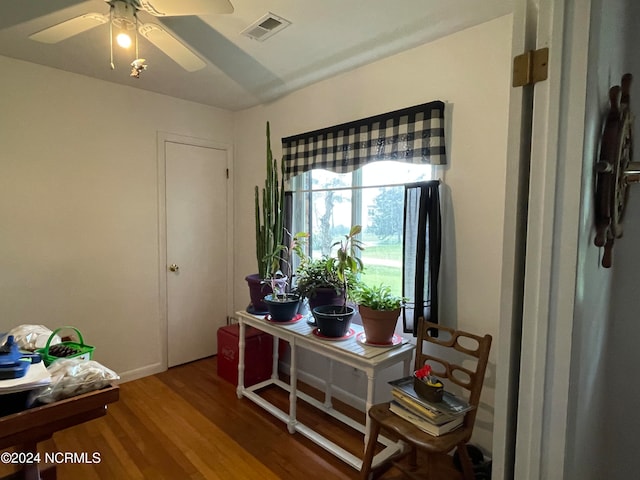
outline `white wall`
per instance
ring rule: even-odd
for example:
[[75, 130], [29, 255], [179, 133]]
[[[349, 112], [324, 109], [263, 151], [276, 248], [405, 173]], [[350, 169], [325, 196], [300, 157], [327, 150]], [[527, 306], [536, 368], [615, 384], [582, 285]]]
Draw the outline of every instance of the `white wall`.
[[[243, 310], [248, 304], [248, 292], [244, 277], [256, 271], [253, 202], [253, 185], [262, 185], [264, 177], [265, 123], [270, 120], [274, 155], [281, 159], [280, 138], [437, 99], [447, 102], [451, 121], [447, 130], [450, 165], [437, 173], [443, 180], [444, 216], [443, 261], [441, 279], [441, 318], [444, 323], [480, 333], [491, 333], [496, 339], [499, 315], [500, 281], [504, 211], [508, 99], [510, 78], [511, 16], [506, 16], [307, 87], [270, 104], [238, 112], [235, 117], [236, 163], [234, 178], [235, 235], [237, 248], [235, 255], [235, 307]], [[477, 423], [475, 442], [490, 451], [492, 433], [496, 352], [494, 347]], [[315, 358], [309, 358], [302, 368], [321, 376], [324, 365]], [[344, 383], [362, 389], [365, 384], [345, 373]]]
[[[565, 478], [587, 480], [635, 478], [640, 467], [640, 461], [635, 450], [635, 441], [640, 418], [636, 405], [640, 392], [633, 372], [638, 360], [637, 340], [640, 336], [637, 315], [640, 305], [637, 245], [640, 238], [636, 213], [640, 207], [640, 191], [632, 186], [629, 209], [626, 214], [624, 238], [615, 241], [612, 269], [600, 267], [602, 250], [594, 246], [594, 163], [599, 156], [600, 139], [605, 117], [609, 110], [608, 91], [612, 85], [619, 85], [622, 74], [629, 72], [638, 73], [637, 47], [640, 41], [635, 23], [640, 14], [640, 6], [634, 0], [618, 0], [612, 1], [592, 0], [590, 13], [589, 60], [587, 83], [582, 190], [577, 278], [571, 362], [571, 383], [569, 393]], [[632, 88], [632, 110], [637, 111], [638, 88], [636, 83]]]
[[[11, 94], [0, 97], [0, 158], [0, 220], [3, 226], [0, 238], [0, 332], [20, 323], [43, 323], [51, 326], [76, 325], [96, 348], [96, 358], [129, 378], [161, 369], [158, 297], [158, 229], [156, 131], [162, 131], [234, 144], [235, 166], [232, 170], [235, 196], [234, 307], [243, 310], [249, 301], [244, 276], [255, 272], [253, 212], [253, 186], [264, 181], [265, 122], [271, 120], [275, 157], [280, 158], [281, 137], [437, 99], [447, 102], [451, 120], [447, 130], [450, 165], [437, 173], [443, 180], [444, 247], [441, 285], [443, 322], [475, 332], [498, 335], [506, 143], [512, 17], [506, 16], [308, 87], [272, 103], [234, 114], [212, 108], [19, 61], [0, 56], [0, 89]], [[496, 351], [494, 347], [474, 441], [489, 451], [491, 447]], [[355, 395], [363, 395], [364, 381], [346, 376], [342, 379], [345, 390], [354, 385]], [[321, 374], [323, 366], [310, 359], [303, 366], [313, 374]]]
[[[611, 272], [611, 300], [609, 306], [609, 317], [598, 318], [598, 322], [607, 321], [607, 334], [603, 341], [606, 347], [603, 360], [603, 376], [609, 380], [606, 389], [601, 388], [600, 376], [593, 384], [602, 396], [602, 411], [610, 411], [611, 398], [617, 398], [615, 411], [610, 415], [602, 415], [602, 439], [598, 454], [602, 459], [603, 466], [602, 471], [612, 480], [635, 478], [640, 470], [640, 459], [636, 450], [637, 433], [640, 426], [640, 413], [637, 408], [640, 391], [640, 385], [636, 380], [636, 366], [640, 360], [638, 341], [640, 337], [640, 323], [637, 318], [640, 307], [640, 257], [637, 252], [640, 240], [640, 186], [631, 185], [629, 200], [623, 223], [624, 235], [615, 242], [613, 265]], [[607, 81], [616, 84], [623, 73], [631, 72], [634, 76], [631, 89], [631, 109], [636, 116], [640, 108], [640, 58], [637, 53], [640, 46], [640, 34], [636, 24], [640, 16], [640, 4], [633, 0], [618, 0], [612, 13], [610, 2], [599, 2], [602, 13], [602, 30], [607, 29], [607, 39], [602, 41], [601, 54], [598, 71], [599, 86], [604, 90]], [[637, 144], [640, 137], [640, 125], [636, 120], [634, 132], [636, 145], [634, 161], [639, 161]], [[610, 43], [615, 41], [613, 49], [619, 51], [614, 62], [605, 53]], [[612, 17], [604, 16], [605, 10]], [[598, 90], [600, 96], [605, 92]]]
[[88, 343], [96, 346], [96, 358], [121, 374], [133, 376], [160, 370], [161, 355], [159, 323], [158, 194], [156, 132], [163, 131], [232, 144], [232, 114], [225, 111], [0, 56], [0, 172], [0, 273], [0, 332], [23, 323], [45, 324], [52, 328], [71, 324], [80, 329]]

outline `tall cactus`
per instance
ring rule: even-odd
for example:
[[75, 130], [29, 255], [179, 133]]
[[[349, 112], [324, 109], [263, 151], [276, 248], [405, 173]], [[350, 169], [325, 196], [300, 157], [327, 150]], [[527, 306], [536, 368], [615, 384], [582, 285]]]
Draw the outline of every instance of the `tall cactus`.
[[259, 186], [255, 186], [255, 209], [256, 231], [256, 255], [260, 278], [265, 279], [274, 275], [280, 267], [280, 253], [283, 249], [283, 225], [284, 187], [284, 165], [281, 165], [281, 177], [278, 176], [277, 160], [273, 159], [270, 140], [270, 126], [268, 121], [266, 127], [267, 146], [266, 151], [266, 174], [265, 185], [262, 191], [262, 212], [260, 208]]

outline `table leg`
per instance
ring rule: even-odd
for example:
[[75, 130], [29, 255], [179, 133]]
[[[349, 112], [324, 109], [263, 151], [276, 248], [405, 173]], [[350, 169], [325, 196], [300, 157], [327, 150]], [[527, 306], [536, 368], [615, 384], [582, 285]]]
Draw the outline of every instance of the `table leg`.
[[368, 441], [371, 427], [371, 421], [368, 412], [372, 406], [374, 401], [375, 395], [375, 371], [367, 371], [367, 394], [365, 408], [365, 422], [364, 445], [366, 446]]
[[236, 393], [238, 398], [242, 398], [244, 387], [245, 354], [245, 341], [246, 327], [243, 321], [241, 319], [239, 322], [239, 342], [238, 365], [238, 381]]
[[278, 379], [278, 372], [279, 350], [279, 338], [273, 335], [273, 344], [272, 367], [272, 371], [271, 378], [275, 380]]
[[296, 418], [297, 396], [297, 350], [295, 340], [290, 343], [290, 384], [289, 407], [289, 414], [288, 431], [293, 434], [296, 430], [295, 426], [297, 422]]
[[50, 466], [40, 470], [40, 480], [57, 480], [57, 470], [55, 465], [51, 465], [53, 466]]
[[407, 356], [404, 360], [404, 375], [405, 377], [410, 375], [411, 361], [412, 363], [413, 357], [411, 356]]
[[[36, 460], [32, 463], [23, 464], [21, 470], [16, 477], [11, 476], [8, 478], [19, 478], [25, 480], [40, 480], [40, 473], [39, 464]], [[28, 442], [24, 444], [17, 447], [15, 451], [23, 453], [29, 453], [35, 455], [37, 454], [37, 443]]]
[[332, 359], [328, 359], [329, 363], [328, 373], [328, 377], [325, 381], [324, 405], [327, 409], [332, 407], [332, 385], [333, 377], [334, 363]]

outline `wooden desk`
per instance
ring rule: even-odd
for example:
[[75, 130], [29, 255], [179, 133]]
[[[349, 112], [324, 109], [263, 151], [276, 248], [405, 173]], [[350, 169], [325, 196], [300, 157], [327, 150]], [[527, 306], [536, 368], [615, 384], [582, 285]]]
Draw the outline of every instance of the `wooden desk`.
[[[362, 326], [351, 324], [356, 334], [350, 339], [342, 341], [323, 340], [312, 334], [313, 328], [303, 319], [293, 324], [284, 325], [265, 321], [264, 316], [254, 316], [245, 311], [235, 312], [239, 322], [239, 353], [237, 398], [247, 397], [287, 424], [290, 433], [300, 433], [358, 470], [362, 467], [362, 460], [300, 422], [296, 418], [296, 402], [299, 398], [364, 434], [365, 446], [369, 435], [370, 421], [367, 415], [365, 426], [331, 407], [333, 360], [363, 371], [367, 376], [366, 411], [374, 403], [376, 375], [381, 371], [400, 362], [404, 362], [404, 374], [408, 376], [413, 354], [414, 346], [407, 343], [391, 348], [370, 347], [356, 342], [356, 335], [362, 331]], [[249, 387], [244, 387], [245, 325], [249, 325], [271, 334], [274, 338], [272, 373], [271, 379]], [[319, 401], [297, 390], [297, 347], [317, 353], [329, 359], [330, 365], [325, 382], [324, 403]], [[269, 385], [276, 385], [289, 392], [289, 412], [285, 413], [259, 395], [256, 391]], [[291, 351], [289, 384], [278, 379], [278, 338], [290, 343]], [[386, 446], [374, 459], [374, 465], [379, 464], [402, 449], [403, 445], [380, 436], [380, 442]]]
[[[107, 404], [115, 402], [119, 399], [119, 387], [111, 386], [106, 388], [38, 407], [22, 411], [8, 416], [0, 417], [0, 451], [14, 446], [16, 452], [24, 452], [37, 453], [37, 443], [50, 439], [55, 432], [106, 415]], [[8, 478], [22, 478], [26, 480], [37, 480], [41, 478], [56, 479], [55, 465], [41, 471], [37, 463], [23, 465], [21, 475], [12, 475]]]

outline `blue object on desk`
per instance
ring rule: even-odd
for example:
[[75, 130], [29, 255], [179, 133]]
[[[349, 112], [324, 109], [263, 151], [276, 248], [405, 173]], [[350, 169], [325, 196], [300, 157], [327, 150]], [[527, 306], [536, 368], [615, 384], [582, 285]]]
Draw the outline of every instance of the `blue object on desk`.
[[37, 363], [41, 361], [40, 355], [35, 353], [25, 353], [20, 351], [14, 339], [14, 335], [9, 335], [4, 344], [0, 346], [0, 380], [21, 378], [27, 373], [29, 366], [33, 363]]

